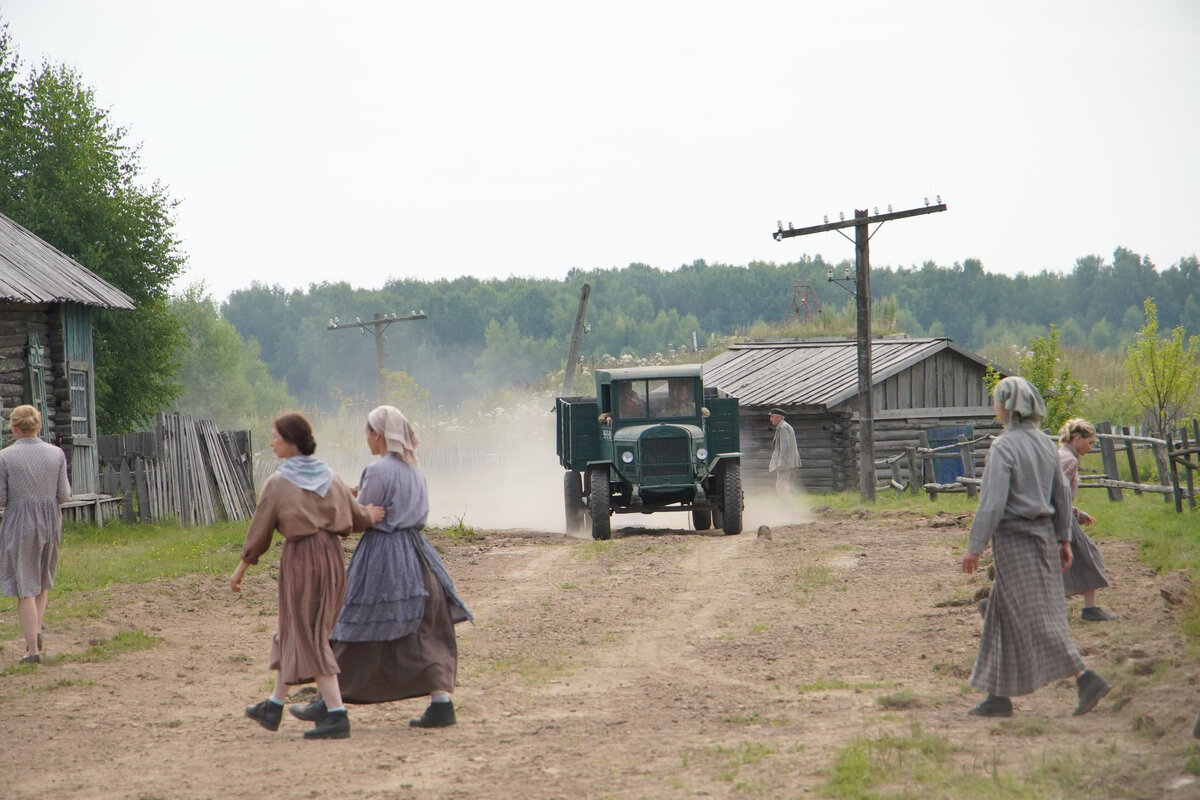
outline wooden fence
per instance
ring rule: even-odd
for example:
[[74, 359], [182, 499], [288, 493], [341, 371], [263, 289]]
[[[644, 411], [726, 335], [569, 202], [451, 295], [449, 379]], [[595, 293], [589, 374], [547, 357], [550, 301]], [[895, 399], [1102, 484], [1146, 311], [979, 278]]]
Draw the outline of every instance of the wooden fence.
[[[1139, 495], [1146, 492], [1163, 494], [1166, 502], [1174, 501], [1177, 512], [1182, 512], [1184, 499], [1193, 510], [1196, 506], [1195, 473], [1200, 467], [1200, 420], [1193, 419], [1190, 426], [1179, 428], [1169, 440], [1133, 435], [1127, 426], [1116, 432], [1108, 421], [1097, 424], [1097, 439], [1104, 473], [1097, 475], [1081, 475], [1080, 488], [1106, 488], [1110, 500], [1122, 501], [1124, 489]], [[990, 434], [971, 439], [960, 436], [955, 444], [932, 448], [925, 446], [908, 447], [901, 453], [876, 463], [877, 468], [885, 468], [890, 476], [889, 482], [879, 488], [918, 493], [924, 489], [935, 501], [939, 493], [965, 492], [973, 498], [980, 482], [977, 455], [981, 444], [996, 437]], [[962, 475], [953, 483], [922, 482], [922, 476], [932, 473], [933, 461], [951, 457], [962, 462]], [[1150, 452], [1159, 483], [1150, 483], [1143, 479], [1139, 450]], [[1118, 454], [1123, 454], [1129, 468], [1129, 480], [1121, 479]]]
[[187, 526], [212, 523], [219, 519], [238, 520], [249, 518], [255, 507], [254, 473], [249, 431], [220, 432], [212, 421], [179, 414], [158, 414], [155, 432], [100, 437], [98, 442], [102, 485], [105, 493], [120, 498], [120, 520], [149, 522], [172, 518]]

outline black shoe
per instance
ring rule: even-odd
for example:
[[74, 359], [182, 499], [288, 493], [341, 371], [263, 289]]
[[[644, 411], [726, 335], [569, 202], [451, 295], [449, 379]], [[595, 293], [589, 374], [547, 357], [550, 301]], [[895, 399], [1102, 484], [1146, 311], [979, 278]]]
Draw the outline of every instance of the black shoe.
[[338, 711], [328, 711], [315, 727], [304, 732], [304, 739], [342, 739], [350, 737], [350, 725], [347, 713], [345, 709]]
[[35, 654], [27, 653], [19, 660], [19, 664], [40, 664], [42, 659], [40, 652]]
[[968, 714], [985, 717], [1011, 717], [1013, 713], [1011, 699], [1007, 697], [999, 696], [988, 694], [986, 698], [977, 705], [968, 711]]
[[1094, 708], [1100, 700], [1111, 691], [1111, 685], [1103, 678], [1088, 668], [1077, 677], [1077, 683], [1078, 703], [1073, 712], [1074, 717], [1085, 714]]
[[319, 722], [325, 719], [328, 714], [327, 707], [322, 697], [318, 697], [303, 706], [296, 704], [292, 704], [288, 706], [289, 713], [298, 719], [310, 722]]
[[266, 729], [272, 731], [277, 731], [281, 722], [283, 706], [268, 699], [245, 708], [245, 716], [255, 720]]
[[409, 723], [411, 727], [432, 728], [448, 727], [456, 724], [456, 717], [453, 702], [431, 702], [421, 717], [410, 719]]
[[1114, 614], [1103, 609], [1098, 606], [1092, 607], [1084, 607], [1081, 612], [1080, 617], [1082, 621], [1108, 621], [1120, 619], [1120, 615]]

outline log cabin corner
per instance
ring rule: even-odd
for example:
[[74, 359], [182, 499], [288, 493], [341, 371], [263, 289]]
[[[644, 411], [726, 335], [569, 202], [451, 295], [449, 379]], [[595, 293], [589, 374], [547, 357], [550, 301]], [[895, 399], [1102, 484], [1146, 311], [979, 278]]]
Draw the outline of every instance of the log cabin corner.
[[89, 512], [93, 506], [99, 519], [99, 463], [97, 447], [92, 309], [132, 310], [136, 307], [130, 297], [8, 217], [0, 213], [0, 414], [3, 418], [3, 446], [14, 441], [8, 421], [15, 405], [32, 404], [43, 414], [42, 437], [66, 452], [73, 497], [67, 508], [69, 518], [93, 518]]

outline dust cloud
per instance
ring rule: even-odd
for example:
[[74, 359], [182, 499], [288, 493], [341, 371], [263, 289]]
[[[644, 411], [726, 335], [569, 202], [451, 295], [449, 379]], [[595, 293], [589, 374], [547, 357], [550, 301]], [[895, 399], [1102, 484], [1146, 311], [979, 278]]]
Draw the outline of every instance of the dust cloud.
[[[512, 413], [498, 414], [490, 421], [472, 423], [471, 451], [456, 458], [428, 458], [422, 452], [422, 465], [428, 479], [431, 508], [427, 525], [436, 529], [459, 524], [479, 529], [522, 529], [564, 536], [565, 522], [563, 481], [564, 471], [558, 461], [555, 443], [555, 417], [551, 402], [539, 399]], [[808, 496], [798, 489], [794, 494], [794, 508], [786, 509], [774, 491], [772, 477], [770, 490], [746, 490], [743, 530], [753, 532], [761, 525], [773, 526], [802, 523], [812, 518]], [[690, 512], [659, 512], [652, 514], [622, 514], [613, 516], [612, 525], [615, 532], [623, 528], [692, 529]]]

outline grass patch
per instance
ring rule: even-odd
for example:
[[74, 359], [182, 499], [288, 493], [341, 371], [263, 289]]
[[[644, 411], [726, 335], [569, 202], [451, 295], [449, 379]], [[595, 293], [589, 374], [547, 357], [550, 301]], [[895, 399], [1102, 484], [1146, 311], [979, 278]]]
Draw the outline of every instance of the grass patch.
[[575, 548], [574, 552], [581, 558], [588, 560], [592, 560], [612, 552], [619, 547], [618, 541], [610, 539], [608, 540], [592, 540], [581, 543]]
[[[714, 770], [716, 779], [724, 782], [735, 783], [742, 766], [759, 763], [777, 752], [774, 744], [746, 740], [733, 747], [715, 746], [686, 750], [681, 753], [681, 761], [684, 767], [689, 767], [694, 763], [705, 762]], [[740, 793], [754, 792], [751, 788], [754, 784], [740, 780], [734, 787]]]
[[905, 687], [895, 692], [877, 697], [875, 702], [884, 709], [891, 710], [906, 710], [920, 708], [924, 704], [918, 694], [910, 688]]
[[927, 733], [914, 720], [907, 735], [884, 734], [874, 737], [857, 737], [838, 754], [822, 792], [826, 797], [862, 800], [869, 798], [911, 798], [915, 800], [956, 800], [967, 797], [983, 800], [1041, 800], [1048, 797], [1079, 797], [1092, 795], [1086, 788], [1104, 786], [1118, 754], [1116, 747], [1094, 748], [1086, 747], [1057, 752], [1041, 752], [1034, 763], [1013, 769], [1013, 774], [1000, 771], [994, 758], [954, 759], [962, 750], [945, 738]]
[[[84, 652], [63, 654], [56, 656], [44, 657], [41, 667], [32, 664], [26, 665], [15, 664], [0, 670], [0, 677], [6, 676], [64, 663], [94, 663], [107, 661], [127, 653], [142, 651], [156, 646], [160, 638], [138, 630], [117, 633], [109, 639], [92, 641]], [[54, 687], [72, 684], [61, 681]]]
[[488, 672], [514, 674], [524, 683], [530, 685], [538, 685], [563, 676], [570, 670], [561, 654], [538, 657], [522, 654], [516, 654], [489, 662], [485, 667]]
[[838, 575], [836, 570], [826, 565], [820, 564], [805, 564], [796, 568], [793, 572], [793, 587], [798, 596], [796, 600], [798, 606], [802, 607], [808, 603], [811, 595], [816, 589], [833, 584], [837, 579]]
[[758, 725], [778, 727], [788, 724], [788, 720], [784, 718], [774, 717], [767, 717], [757, 712], [754, 712], [749, 715], [734, 715], [726, 717], [726, 721], [735, 725]]
[[473, 527], [465, 523], [465, 515], [452, 518], [454, 522], [444, 527], [431, 529], [451, 540], [453, 544], [465, 544], [484, 540], [484, 536], [477, 533]]
[[[192, 574], [229, 575], [238, 564], [247, 524], [222, 522], [204, 526], [184, 527], [172, 522], [137, 524], [111, 522], [101, 528], [81, 523], [64, 523], [59, 565], [47, 610], [47, 622], [57, 624], [63, 620], [103, 616], [108, 610], [102, 599], [74, 594], [101, 590], [113, 585], [145, 583]], [[16, 599], [0, 597], [0, 617], [7, 621], [0, 625], [0, 638], [13, 638], [20, 634], [15, 617]], [[277, 548], [267, 558], [277, 558]]]

